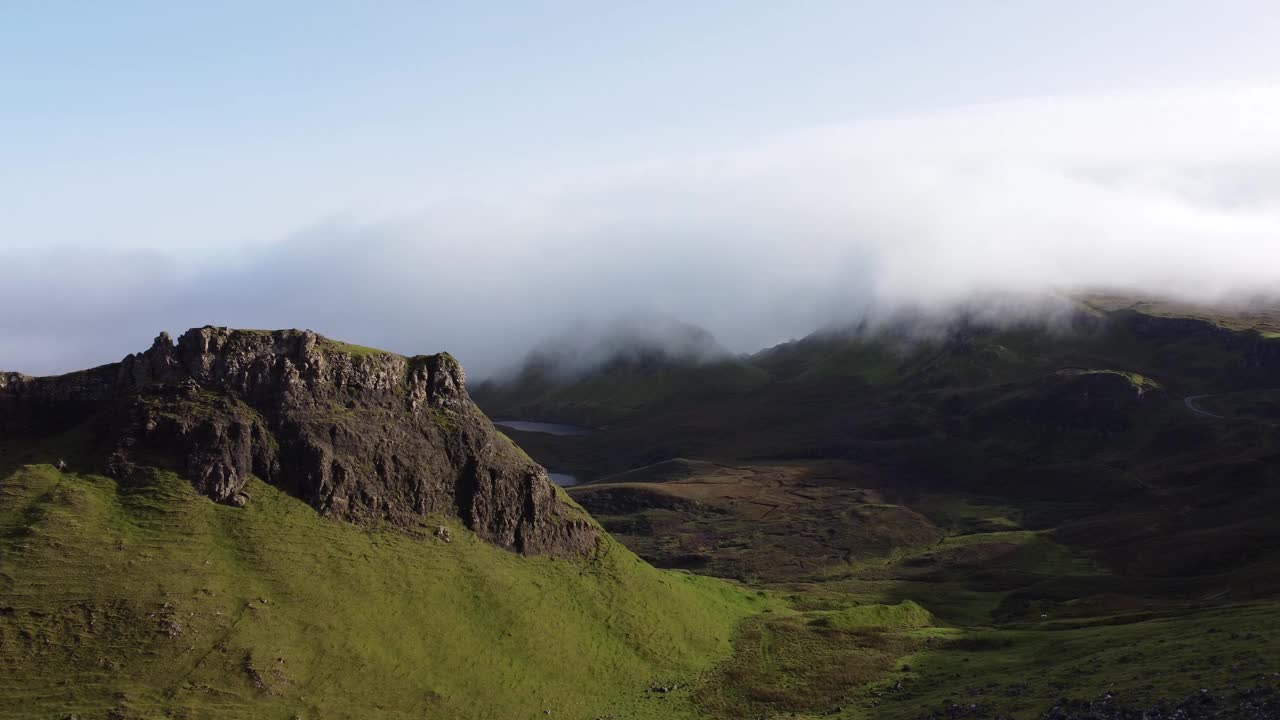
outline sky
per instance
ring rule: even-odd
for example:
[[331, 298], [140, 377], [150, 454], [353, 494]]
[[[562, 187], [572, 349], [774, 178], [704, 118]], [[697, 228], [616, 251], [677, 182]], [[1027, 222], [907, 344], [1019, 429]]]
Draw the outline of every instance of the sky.
[[310, 328], [334, 337], [408, 353], [453, 351], [475, 376], [508, 366], [544, 338], [637, 312], [666, 314], [706, 327], [731, 351], [751, 351], [884, 306], [946, 307], [983, 292], [1030, 293], [1107, 285], [1200, 298], [1267, 292], [1280, 276], [1280, 45], [1280, 11], [1271, 2], [1010, 2], [482, 2], [0, 2], [0, 329], [0, 368], [50, 374], [113, 361], [147, 346], [156, 333], [203, 325]]

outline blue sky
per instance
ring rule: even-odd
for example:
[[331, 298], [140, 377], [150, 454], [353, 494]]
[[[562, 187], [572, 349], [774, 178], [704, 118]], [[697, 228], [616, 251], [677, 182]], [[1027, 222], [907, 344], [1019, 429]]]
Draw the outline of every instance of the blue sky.
[[[17, 207], [0, 228], [21, 243], [191, 244], [258, 241], [336, 213], [386, 205], [397, 207], [466, 182], [517, 182], [553, 171], [664, 154], [731, 148], [773, 133], [906, 112], [1020, 98], [1259, 81], [1280, 72], [1280, 21], [1271, 3], [1090, 2], [844, 2], [171, 3], [9, 2], [0, 7], [0, 150], [4, 188]], [[200, 231], [182, 230], [183, 218], [202, 219]], [[70, 200], [78, 209], [68, 217], [58, 209]]]
[[[1068, 152], [1099, 160], [1086, 131], [1098, 117], [1162, 123], [1142, 97], [1216, 114], [1223, 103], [1202, 99], [1224, 91], [1269, 93], [1280, 74], [1280, 11], [1268, 2], [830, 2], [182, 3], [0, 2], [0, 248], [34, 279], [50, 282], [83, 265], [83, 291], [34, 322], [0, 328], [0, 365], [59, 370], [154, 334], [156, 323], [271, 322], [372, 335], [354, 340], [472, 346], [481, 367], [517, 350], [476, 338], [512, 334], [486, 310], [461, 322], [369, 325], [367, 317], [414, 296], [408, 287], [380, 296], [379, 278], [428, 259], [461, 242], [487, 249], [457, 262], [473, 274], [482, 268], [495, 288], [518, 285], [498, 306], [544, 287], [579, 283], [589, 268], [549, 263], [531, 280], [528, 263], [505, 267], [491, 250], [500, 246], [520, 257], [581, 256], [588, 245], [601, 253], [592, 266], [627, 265], [628, 257], [603, 253], [602, 247], [657, 247], [684, 260], [636, 281], [637, 288], [670, 283], [683, 305], [666, 305], [637, 292], [606, 305], [609, 313], [642, 304], [716, 323], [712, 306], [738, 296], [699, 289], [726, 237], [749, 235], [723, 219], [761, 207], [755, 192], [776, 200], [797, 183], [780, 166], [806, 178], [806, 199], [853, 180], [860, 154], [839, 169], [817, 167], [826, 147], [904, 127], [922, 128], [873, 165], [896, 175], [936, 137], [950, 138], [933, 150], [948, 158], [964, 146], [996, 147], [1009, 117], [1053, 123], [1058, 104], [1088, 121], [1058, 128]], [[780, 293], [759, 303], [810, 308], [753, 333], [730, 321], [718, 332], [741, 346], [796, 334], [845, 294], [813, 291], [823, 268], [796, 268], [781, 278], [768, 248], [785, 241], [825, 248], [855, 275], [894, 263], [868, 255], [856, 236], [897, 196], [870, 203], [859, 218], [840, 216], [850, 235], [811, 239], [808, 220], [835, 214], [835, 206], [782, 208], [749, 223], [778, 233], [734, 246], [767, 264], [738, 272], [763, 272]], [[262, 266], [325, 242], [361, 249], [371, 270], [349, 304], [301, 304], [288, 316], [253, 307], [234, 308], [182, 289], [215, 276], [234, 284]], [[1220, 166], [1217, 153], [1238, 122], [1252, 127], [1259, 109], [1234, 101], [1234, 113], [1177, 130], [1198, 137], [1196, 167]], [[1270, 167], [1241, 170], [1229, 148], [1233, 174], [1210, 183], [1270, 198]], [[84, 337], [85, 306], [115, 307], [113, 337]], [[1165, 172], [1171, 159], [1117, 151], [1129, 175]], [[566, 295], [551, 316], [524, 316], [517, 324], [540, 329], [587, 300]], [[166, 292], [165, 313], [143, 311], [145, 290]], [[1024, 203], [1011, 201], [987, 212], [1016, 223]], [[983, 115], [968, 144], [956, 112]], [[841, 141], [819, 140], [823, 128], [844, 128]], [[762, 163], [764, 168], [744, 187], [737, 174]], [[690, 197], [717, 211], [691, 216]], [[1239, 222], [1270, 221], [1270, 205]], [[556, 251], [572, 235], [582, 246]], [[693, 174], [702, 184], [676, 191]], [[911, 247], [909, 227], [896, 237]]]

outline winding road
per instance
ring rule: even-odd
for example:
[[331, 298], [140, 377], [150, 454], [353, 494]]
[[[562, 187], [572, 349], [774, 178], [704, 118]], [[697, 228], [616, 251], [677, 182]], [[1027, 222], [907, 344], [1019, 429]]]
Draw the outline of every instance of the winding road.
[[1212, 397], [1212, 395], [1197, 395], [1185, 398], [1184, 402], [1187, 408], [1192, 412], [1198, 415], [1214, 419], [1226, 419], [1224, 416], [1209, 412], [1199, 407], [1197, 403], [1201, 400], [1207, 398]]

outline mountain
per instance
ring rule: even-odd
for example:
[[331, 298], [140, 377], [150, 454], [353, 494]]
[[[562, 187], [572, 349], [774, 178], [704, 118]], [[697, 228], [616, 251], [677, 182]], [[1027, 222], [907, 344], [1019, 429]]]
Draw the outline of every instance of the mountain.
[[[921, 330], [909, 324], [829, 330], [746, 357], [628, 350], [581, 363], [578, 351], [546, 355], [536, 384], [515, 377], [481, 401], [532, 397], [488, 409], [565, 411], [514, 419], [608, 418], [567, 436], [494, 427], [471, 402], [460, 367], [446, 355], [406, 358], [297, 331], [262, 332], [199, 328], [113, 365], [57, 378], [0, 377], [0, 717], [177, 718], [736, 718], [969, 718], [1276, 717], [1280, 708], [1280, 344], [1256, 314], [1116, 300], [1083, 302], [1051, 322], [968, 315]], [[567, 490], [552, 486], [538, 461], [583, 481]]]
[[585, 425], [607, 425], [673, 402], [687, 402], [702, 396], [751, 391], [766, 379], [764, 374], [750, 364], [728, 353], [707, 330], [663, 316], [628, 316], [604, 327], [590, 327], [548, 340], [530, 352], [518, 368], [479, 384], [474, 391], [478, 402], [494, 417], [535, 417]]
[[[1280, 341], [1268, 329], [1268, 313], [1114, 298], [1108, 303], [1085, 301], [1053, 321], [961, 319], [920, 334], [895, 326], [824, 331], [743, 359], [764, 379], [747, 389], [670, 398], [637, 410], [603, 431], [567, 436], [511, 431], [534, 458], [583, 481], [568, 491], [619, 540], [658, 566], [682, 568], [786, 594], [799, 617], [749, 620], [736, 638], [732, 677], [716, 702], [744, 716], [931, 717], [1157, 717], [1198, 692], [1222, 717], [1274, 717], [1245, 710], [1280, 687], [1280, 529]], [[876, 626], [899, 669], [888, 678], [851, 661], [849, 633]]]
[[647, 691], [654, 683], [687, 684], [727, 654], [733, 625], [768, 602], [717, 580], [655, 570], [618, 545], [470, 402], [461, 367], [449, 355], [407, 357], [340, 343], [306, 331], [251, 331], [206, 327], [185, 332], [176, 343], [163, 333], [150, 349], [111, 365], [49, 379], [0, 374], [0, 717], [181, 718], [389, 718], [592, 717], [619, 710], [638, 717], [663, 717], [669, 704]]

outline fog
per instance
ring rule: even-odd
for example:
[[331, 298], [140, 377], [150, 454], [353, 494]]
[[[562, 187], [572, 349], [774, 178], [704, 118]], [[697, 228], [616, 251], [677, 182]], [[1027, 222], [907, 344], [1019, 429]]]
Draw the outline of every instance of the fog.
[[670, 362], [700, 364], [725, 359], [733, 355], [705, 329], [682, 322], [677, 318], [663, 314], [632, 311], [624, 313], [612, 319], [576, 322], [567, 328], [540, 341], [519, 361], [498, 369], [493, 378], [506, 381], [525, 369], [534, 370], [539, 376], [555, 380], [565, 380], [610, 363], [620, 363], [631, 366], [654, 362]]
[[980, 297], [1004, 297], [1001, 311], [1020, 312], [1008, 298], [1058, 297], [1082, 288], [1113, 288], [1207, 302], [1273, 293], [1280, 273], [1280, 89], [1270, 87], [1221, 91], [1040, 99], [797, 131], [727, 153], [668, 158], [518, 182], [504, 177], [457, 187], [448, 196], [424, 197], [419, 210], [389, 216], [347, 211], [341, 219], [299, 218], [299, 229], [289, 237], [195, 254], [185, 247], [120, 250], [101, 240], [60, 248], [40, 247], [39, 237], [6, 244], [0, 288], [0, 367], [43, 375], [108, 362], [146, 347], [157, 332], [210, 324], [260, 328], [305, 327], [348, 341], [409, 353], [452, 351], [475, 377], [507, 368], [549, 337], [584, 338], [624, 317], [669, 316], [707, 329], [731, 352], [751, 351], [831, 326], [906, 307], [942, 313]]

